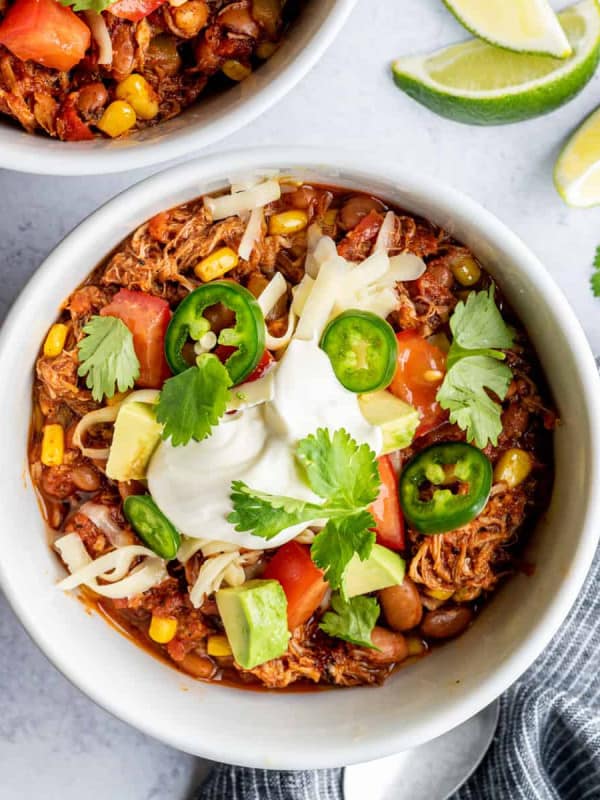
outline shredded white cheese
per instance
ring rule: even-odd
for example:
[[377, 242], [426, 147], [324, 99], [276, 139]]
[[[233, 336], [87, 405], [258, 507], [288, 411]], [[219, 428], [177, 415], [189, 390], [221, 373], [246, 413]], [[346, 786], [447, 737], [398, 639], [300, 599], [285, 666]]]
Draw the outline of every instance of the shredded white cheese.
[[[58, 588], [67, 591], [85, 585], [98, 594], [114, 599], [128, 598], [144, 592], [162, 582], [168, 575], [165, 562], [147, 548], [136, 545], [118, 548], [95, 560], [90, 558], [78, 534], [72, 533], [62, 537], [55, 542], [55, 546], [72, 575], [59, 582]], [[140, 557], [144, 557], [143, 561], [131, 570], [132, 563]], [[98, 579], [108, 582], [108, 585], [98, 583]]]
[[214, 221], [256, 209], [264, 206], [279, 199], [281, 195], [280, 183], [275, 180], [269, 180], [250, 188], [235, 193], [212, 198], [205, 195], [204, 204]]
[[261, 236], [264, 216], [263, 208], [261, 207], [252, 210], [238, 249], [238, 255], [244, 260], [248, 261], [256, 244], [259, 240]]

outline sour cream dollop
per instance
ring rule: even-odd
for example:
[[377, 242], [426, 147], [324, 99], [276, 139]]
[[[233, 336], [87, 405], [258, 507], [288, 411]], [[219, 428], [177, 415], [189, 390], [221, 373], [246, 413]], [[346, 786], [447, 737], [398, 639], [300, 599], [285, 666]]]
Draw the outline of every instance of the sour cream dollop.
[[315, 342], [294, 339], [275, 369], [273, 400], [224, 418], [203, 441], [174, 448], [169, 441], [160, 443], [148, 467], [148, 487], [154, 500], [163, 512], [183, 534], [190, 537], [224, 541], [249, 549], [261, 549], [279, 546], [292, 539], [308, 526], [304, 523], [288, 528], [269, 541], [246, 532], [238, 532], [226, 519], [232, 509], [230, 494], [232, 480], [242, 480], [253, 489], [274, 494], [290, 496], [319, 503], [320, 499], [307, 487], [295, 458], [295, 449], [298, 440], [322, 427], [333, 431], [343, 427], [358, 443], [367, 443], [376, 454], [381, 450], [382, 441], [379, 429], [367, 423], [360, 411], [357, 396], [344, 388], [337, 379], [327, 356]]

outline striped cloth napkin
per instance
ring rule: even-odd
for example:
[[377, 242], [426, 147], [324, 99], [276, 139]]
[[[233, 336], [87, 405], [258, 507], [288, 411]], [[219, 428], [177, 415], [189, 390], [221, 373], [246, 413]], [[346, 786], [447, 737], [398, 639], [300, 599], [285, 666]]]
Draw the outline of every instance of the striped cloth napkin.
[[[549, 646], [533, 665], [501, 699], [500, 721], [493, 744], [477, 772], [454, 796], [452, 800], [600, 800], [600, 551], [598, 551], [586, 584], [568, 618]], [[223, 765], [214, 768], [198, 791], [195, 800], [343, 800], [342, 769], [296, 772], [280, 772]]]

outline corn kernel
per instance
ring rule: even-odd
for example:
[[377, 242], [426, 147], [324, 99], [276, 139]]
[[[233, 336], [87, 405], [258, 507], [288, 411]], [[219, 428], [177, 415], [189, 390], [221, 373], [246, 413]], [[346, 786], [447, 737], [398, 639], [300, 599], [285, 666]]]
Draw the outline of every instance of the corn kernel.
[[424, 643], [420, 638], [413, 636], [409, 637], [406, 637], [406, 643], [409, 657], [413, 657], [422, 655], [425, 651], [426, 647]]
[[213, 635], [208, 638], [207, 645], [207, 651], [208, 655], [218, 657], [226, 657], [232, 655], [232, 650], [226, 635]]
[[41, 460], [44, 465], [49, 466], [58, 466], [63, 463], [64, 451], [64, 431], [61, 425], [57, 424], [49, 424], [44, 426], [41, 453]]
[[449, 599], [453, 595], [453, 590], [439, 589], [427, 589], [427, 594], [431, 597], [435, 599], [444, 601]]
[[274, 53], [277, 49], [278, 45], [276, 43], [268, 41], [263, 42], [259, 43], [255, 51], [258, 58], [262, 60], [268, 60]]
[[452, 272], [457, 282], [464, 287], [469, 287], [474, 285], [480, 280], [481, 274], [481, 269], [473, 257], [469, 255], [461, 255], [454, 259], [450, 266]]
[[68, 330], [67, 326], [60, 323], [56, 323], [50, 328], [43, 346], [43, 354], [47, 357], [57, 357], [63, 350]]
[[116, 100], [107, 107], [97, 125], [100, 130], [112, 138], [116, 137], [124, 133], [130, 129], [135, 125], [137, 119], [135, 111], [130, 104], [122, 100]]
[[496, 465], [494, 471], [494, 479], [498, 482], [503, 482], [507, 484], [509, 488], [514, 488], [524, 481], [528, 476], [531, 471], [533, 464], [532, 459], [529, 453], [519, 448], [511, 448], [503, 453]]
[[170, 618], [166, 618], [155, 616], [153, 614], [149, 628], [149, 635], [152, 640], [161, 644], [165, 644], [171, 641], [175, 636], [177, 629], [177, 620]]
[[138, 74], [133, 73], [119, 83], [116, 89], [116, 97], [120, 100], [126, 101], [133, 109], [137, 116], [145, 120], [150, 120], [157, 116], [159, 108], [158, 96], [152, 87], [144, 77]]
[[269, 222], [269, 234], [289, 235], [300, 231], [306, 228], [308, 224], [308, 216], [306, 212], [302, 210], [291, 210], [276, 214], [270, 217]]
[[202, 281], [207, 282], [220, 277], [237, 266], [239, 259], [238, 254], [229, 247], [222, 247], [203, 259], [199, 263], [194, 269], [196, 276]]
[[222, 66], [222, 72], [231, 80], [239, 82], [247, 78], [252, 72], [251, 68], [234, 59], [227, 59]]

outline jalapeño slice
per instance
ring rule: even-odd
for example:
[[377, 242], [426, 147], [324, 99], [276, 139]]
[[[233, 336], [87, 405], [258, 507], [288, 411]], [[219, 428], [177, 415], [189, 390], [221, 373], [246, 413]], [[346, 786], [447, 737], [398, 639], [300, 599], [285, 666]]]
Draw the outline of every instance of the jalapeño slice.
[[402, 471], [399, 488], [402, 511], [411, 527], [422, 534], [439, 534], [459, 528], [474, 519], [486, 505], [492, 485], [492, 463], [477, 447], [461, 442], [451, 442], [433, 445], [416, 454], [407, 464]]
[[328, 355], [337, 378], [346, 389], [356, 393], [366, 393], [385, 388], [391, 383], [395, 373], [397, 358], [397, 341], [393, 329], [385, 320], [370, 312], [358, 310], [348, 310], [333, 319], [326, 328], [322, 337], [320, 346]]
[[202, 285], [189, 294], [181, 303], [171, 319], [165, 338], [165, 354], [171, 370], [176, 374], [181, 373], [193, 365], [184, 355], [184, 350], [190, 339], [197, 342], [210, 331], [210, 322], [204, 315], [204, 310], [220, 303], [235, 314], [235, 326], [221, 329], [218, 335], [218, 343], [235, 349], [224, 363], [234, 385], [241, 383], [256, 368], [265, 350], [265, 324], [262, 311], [254, 296], [244, 287], [229, 281], [216, 281]]
[[180, 536], [178, 531], [161, 511], [149, 495], [130, 495], [125, 499], [123, 507], [125, 516], [139, 537], [147, 547], [163, 558], [169, 560], [175, 558], [180, 545]]

